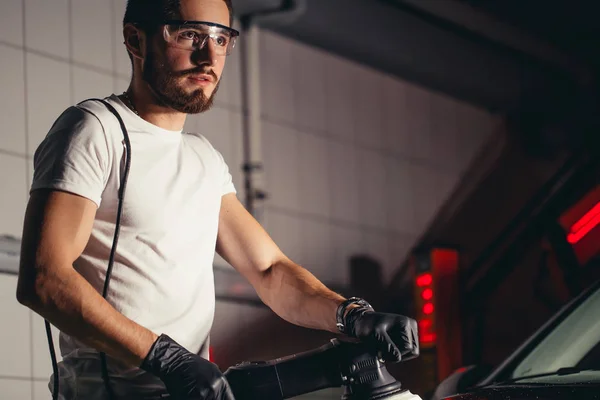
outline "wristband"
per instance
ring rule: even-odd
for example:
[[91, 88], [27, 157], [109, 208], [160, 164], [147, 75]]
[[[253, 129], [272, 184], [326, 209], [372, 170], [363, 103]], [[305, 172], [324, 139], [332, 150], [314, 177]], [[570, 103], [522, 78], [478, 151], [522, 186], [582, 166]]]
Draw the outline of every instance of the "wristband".
[[336, 324], [338, 328], [341, 333], [345, 333], [346, 327], [345, 320], [344, 318], [346, 310], [351, 304], [355, 304], [359, 305], [359, 308], [365, 308], [373, 310], [373, 307], [365, 300], [361, 298], [355, 297], [351, 297], [346, 300], [340, 304], [337, 308], [336, 313]]

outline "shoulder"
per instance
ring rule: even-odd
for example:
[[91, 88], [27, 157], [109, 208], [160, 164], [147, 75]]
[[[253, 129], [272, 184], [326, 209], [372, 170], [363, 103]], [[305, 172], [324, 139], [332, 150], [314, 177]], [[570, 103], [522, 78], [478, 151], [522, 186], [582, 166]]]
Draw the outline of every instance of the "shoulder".
[[199, 146], [211, 149], [215, 149], [214, 148], [207, 138], [203, 135], [199, 133], [195, 132], [184, 132], [184, 138], [191, 144], [195, 146]]
[[193, 132], [184, 132], [184, 138], [195, 151], [203, 155], [207, 155], [216, 156], [217, 158], [221, 157], [219, 152], [210, 142], [205, 136], [199, 133]]
[[93, 102], [86, 102], [85, 107], [81, 104], [68, 107], [60, 114], [51, 127], [46, 136], [38, 146], [34, 155], [36, 159], [42, 154], [47, 154], [50, 152], [57, 152], [61, 154], [74, 153], [88, 153], [92, 152], [98, 155], [106, 155], [109, 153], [107, 135], [102, 120], [99, 116], [102, 112], [97, 106], [90, 104]]

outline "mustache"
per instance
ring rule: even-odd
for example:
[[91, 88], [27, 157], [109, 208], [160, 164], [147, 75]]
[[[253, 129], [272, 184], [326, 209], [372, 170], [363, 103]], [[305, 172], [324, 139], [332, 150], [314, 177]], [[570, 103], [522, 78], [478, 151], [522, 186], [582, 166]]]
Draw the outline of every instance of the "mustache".
[[198, 74], [205, 74], [210, 76], [214, 78], [215, 81], [219, 80], [218, 79], [216, 73], [212, 70], [207, 70], [200, 68], [196, 68], [192, 69], [183, 71], [171, 72], [172, 75], [177, 77], [181, 77], [189, 75]]

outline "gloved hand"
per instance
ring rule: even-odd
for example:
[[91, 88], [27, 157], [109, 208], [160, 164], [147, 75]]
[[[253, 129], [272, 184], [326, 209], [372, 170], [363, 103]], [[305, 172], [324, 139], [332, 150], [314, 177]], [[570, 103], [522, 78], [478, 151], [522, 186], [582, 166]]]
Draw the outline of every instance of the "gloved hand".
[[382, 354], [384, 360], [388, 361], [397, 362], [414, 358], [419, 355], [419, 346], [417, 322], [413, 319], [401, 315], [385, 313], [375, 312], [370, 308], [362, 307], [357, 307], [349, 310], [344, 318], [345, 332], [350, 336], [365, 342], [373, 344]]
[[233, 394], [225, 378], [215, 364], [199, 356], [188, 351], [164, 333], [155, 342], [140, 367], [145, 370], [159, 377], [165, 384], [167, 390], [174, 400], [234, 400]]

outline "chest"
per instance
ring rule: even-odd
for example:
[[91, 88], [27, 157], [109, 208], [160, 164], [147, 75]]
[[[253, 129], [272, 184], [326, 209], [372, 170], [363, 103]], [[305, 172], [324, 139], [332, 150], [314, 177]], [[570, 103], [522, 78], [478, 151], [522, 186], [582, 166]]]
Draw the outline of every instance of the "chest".
[[[211, 154], [203, 154], [189, 145], [185, 141], [169, 142], [151, 141], [146, 138], [133, 135], [131, 139], [131, 161], [124, 201], [122, 217], [122, 229], [130, 229], [140, 233], [149, 232], [166, 235], [170, 232], [180, 234], [187, 232], [197, 232], [202, 225], [212, 225], [217, 222], [220, 205], [217, 165]], [[124, 156], [115, 157], [113, 168], [104, 193], [101, 206], [98, 211], [99, 217], [106, 220], [115, 216], [118, 204], [118, 192], [122, 179], [124, 168]]]

